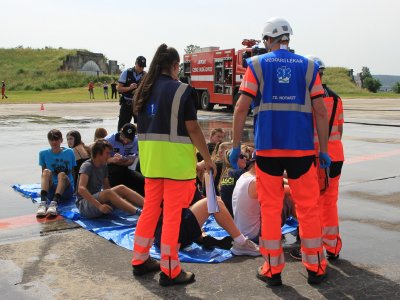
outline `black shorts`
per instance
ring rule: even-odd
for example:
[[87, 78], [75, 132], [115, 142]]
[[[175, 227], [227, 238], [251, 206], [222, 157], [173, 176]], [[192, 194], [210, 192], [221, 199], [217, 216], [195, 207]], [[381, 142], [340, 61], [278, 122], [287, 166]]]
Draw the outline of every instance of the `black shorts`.
[[[189, 245], [200, 237], [202, 233], [201, 229], [199, 225], [195, 216], [190, 209], [184, 208], [182, 211], [179, 238], [179, 242], [181, 245], [181, 249]], [[154, 243], [160, 248], [162, 229], [162, 216], [157, 225]]]

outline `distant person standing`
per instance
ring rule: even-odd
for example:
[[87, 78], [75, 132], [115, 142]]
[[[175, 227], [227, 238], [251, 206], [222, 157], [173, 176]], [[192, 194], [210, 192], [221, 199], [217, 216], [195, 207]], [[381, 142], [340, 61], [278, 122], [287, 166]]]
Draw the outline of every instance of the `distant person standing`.
[[114, 99], [114, 95], [116, 100], [117, 98], [117, 84], [115, 80], [111, 83], [111, 90], [112, 92], [111, 99]]
[[105, 82], [104, 81], [103, 88], [104, 99], [109, 99], [108, 94], [108, 84], [109, 83]]
[[91, 80], [88, 85], [88, 87], [89, 95], [90, 99], [95, 99], [94, 94], [94, 84]]
[[6, 88], [5, 81], [2, 81], [2, 99], [6, 98], [7, 100], [8, 98], [5, 93]]
[[133, 113], [133, 97], [135, 91], [139, 85], [140, 81], [146, 73], [144, 69], [146, 66], [146, 59], [142, 56], [138, 56], [135, 63], [135, 66], [126, 70], [121, 73], [117, 87], [118, 92], [122, 94], [120, 100], [120, 110], [118, 124], [118, 132], [125, 123], [130, 123], [133, 116], [134, 123], [138, 123], [136, 117]]

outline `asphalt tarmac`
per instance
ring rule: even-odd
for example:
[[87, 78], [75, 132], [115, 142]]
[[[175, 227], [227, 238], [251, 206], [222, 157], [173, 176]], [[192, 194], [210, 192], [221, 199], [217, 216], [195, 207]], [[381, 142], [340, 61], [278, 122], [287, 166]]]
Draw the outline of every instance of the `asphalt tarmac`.
[[[44, 104], [44, 110], [40, 110], [40, 105], [0, 105], [1, 172], [0, 183], [1, 194], [0, 227], [0, 299], [341, 299], [400, 299], [400, 99], [362, 100], [344, 100], [345, 113], [344, 142], [346, 161], [342, 171], [339, 205], [340, 229], [343, 241], [343, 248], [338, 261], [330, 263], [328, 280], [319, 286], [309, 286], [306, 281], [306, 272], [301, 263], [293, 260], [286, 254], [286, 266], [282, 276], [285, 285], [277, 288], [267, 288], [264, 283], [255, 278], [256, 268], [264, 262], [262, 258], [236, 257], [220, 264], [183, 264], [184, 268], [196, 273], [196, 282], [188, 286], [164, 288], [158, 286], [158, 274], [149, 275], [139, 279], [133, 278], [130, 264], [131, 252], [113, 244], [61, 218], [46, 222], [38, 222], [35, 217], [36, 205], [14, 192], [10, 186], [16, 183], [39, 183], [38, 151], [47, 147], [46, 133], [53, 128], [59, 128], [65, 135], [68, 130], [75, 129], [80, 131], [85, 142], [91, 143], [95, 127], [104, 127], [110, 132], [116, 131], [118, 103]], [[230, 139], [230, 133], [232, 114], [218, 108], [215, 112], [199, 112], [199, 119], [206, 136], [212, 128], [222, 127], [228, 130], [227, 139]], [[246, 138], [251, 139], [251, 120], [249, 116]]]

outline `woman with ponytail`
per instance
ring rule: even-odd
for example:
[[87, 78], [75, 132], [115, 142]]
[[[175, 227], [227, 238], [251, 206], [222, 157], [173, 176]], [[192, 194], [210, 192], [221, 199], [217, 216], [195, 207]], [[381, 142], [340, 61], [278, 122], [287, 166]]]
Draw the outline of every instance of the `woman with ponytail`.
[[[159, 282], [161, 286], [190, 283], [194, 281], [194, 274], [181, 270], [178, 254], [179, 245], [178, 241], [182, 209], [189, 207], [195, 191], [196, 165], [196, 147], [205, 160], [205, 167], [208, 172], [212, 169], [215, 175], [216, 167], [212, 161], [202, 132], [197, 120], [196, 104], [197, 100], [197, 95], [194, 89], [188, 85], [178, 81], [180, 57], [176, 49], [163, 44], [158, 47], [151, 64], [149, 70], [138, 87], [135, 96], [133, 109], [138, 118], [137, 128], [138, 132], [141, 170], [145, 178], [145, 201], [142, 214], [139, 219], [135, 233], [132, 264], [134, 276], [138, 276], [161, 269]], [[162, 212], [163, 220], [161, 242], [161, 259], [159, 263], [149, 256], [149, 251], [153, 243], [156, 224]]]

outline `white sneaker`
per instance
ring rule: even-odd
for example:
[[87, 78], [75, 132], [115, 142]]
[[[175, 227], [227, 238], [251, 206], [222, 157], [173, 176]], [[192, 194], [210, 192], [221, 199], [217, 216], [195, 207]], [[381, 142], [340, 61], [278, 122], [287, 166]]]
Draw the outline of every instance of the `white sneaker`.
[[46, 208], [46, 203], [47, 202], [43, 201], [39, 204], [39, 207], [38, 207], [36, 216], [40, 218], [41, 218], [46, 216], [46, 212], [47, 206]]
[[57, 216], [58, 215], [57, 208], [57, 202], [55, 201], [51, 201], [50, 204], [47, 209], [47, 215], [53, 216]]
[[233, 242], [233, 247], [231, 248], [231, 252], [235, 255], [241, 255], [256, 256], [260, 256], [259, 246], [252, 241], [248, 239], [246, 239], [246, 242], [242, 245], [238, 244], [237, 242]]

